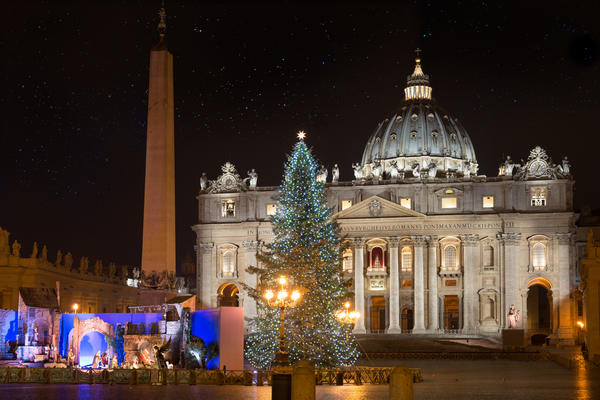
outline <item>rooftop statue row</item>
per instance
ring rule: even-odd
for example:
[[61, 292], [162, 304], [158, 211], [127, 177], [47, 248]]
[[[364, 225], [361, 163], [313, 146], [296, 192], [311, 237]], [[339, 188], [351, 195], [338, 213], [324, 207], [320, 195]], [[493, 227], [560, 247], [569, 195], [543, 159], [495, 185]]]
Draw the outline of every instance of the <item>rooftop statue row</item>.
[[229, 162], [227, 162], [221, 167], [222, 173], [216, 180], [208, 180], [206, 173], [202, 173], [200, 180], [200, 190], [204, 192], [212, 193], [233, 192], [251, 190], [256, 189], [258, 180], [258, 173], [253, 169], [247, 172], [247, 177], [242, 179], [233, 164]]
[[547, 155], [546, 151], [537, 145], [531, 152], [527, 161], [521, 160], [520, 164], [515, 163], [508, 155], [506, 159], [499, 167], [498, 176], [511, 177], [516, 180], [541, 179], [567, 179], [571, 177], [571, 166], [568, 157], [564, 156], [560, 165], [554, 164], [552, 160]]
[[[101, 260], [98, 258], [90, 269], [89, 257], [81, 257], [78, 266], [74, 266], [74, 260], [73, 255], [68, 251], [65, 255], [61, 250], [57, 250], [56, 258], [54, 262], [48, 260], [48, 251], [45, 245], [42, 246], [40, 252], [37, 242], [33, 243], [31, 255], [28, 257], [21, 255], [22, 245], [16, 240], [14, 240], [11, 247], [9, 239], [10, 233], [0, 227], [0, 266], [6, 265], [11, 266], [44, 267], [53, 267], [65, 272], [74, 273], [87, 276], [103, 277], [107, 277], [111, 280], [126, 282], [125, 281], [129, 274], [129, 268], [126, 266], [118, 266], [114, 263], [109, 263], [106, 269]], [[3, 257], [7, 262], [2, 262]]]

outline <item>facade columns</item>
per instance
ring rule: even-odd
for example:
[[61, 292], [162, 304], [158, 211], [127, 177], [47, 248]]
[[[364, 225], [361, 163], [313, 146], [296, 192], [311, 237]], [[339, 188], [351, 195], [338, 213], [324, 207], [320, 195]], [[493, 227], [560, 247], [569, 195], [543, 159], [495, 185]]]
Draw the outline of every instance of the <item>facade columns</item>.
[[[501, 311], [503, 316], [507, 314], [509, 307], [514, 304], [516, 307], [520, 301], [520, 294], [518, 285], [520, 273], [519, 272], [518, 259], [521, 234], [519, 233], [503, 233], [499, 235], [504, 244], [504, 263], [504, 275], [503, 279], [504, 285], [505, 309]], [[508, 322], [505, 317], [504, 327], [508, 329]]]
[[429, 319], [428, 331], [435, 332], [439, 330], [439, 311], [438, 307], [439, 303], [438, 296], [438, 282], [437, 259], [437, 254], [438, 236], [430, 236], [428, 239], [428, 286], [429, 290], [428, 295], [429, 311], [428, 315]]
[[559, 339], [573, 340], [573, 326], [571, 318], [570, 286], [569, 259], [570, 233], [557, 233], [558, 247], [558, 271], [560, 296], [554, 298], [554, 302], [558, 303], [559, 315], [559, 326], [558, 333]]
[[360, 316], [356, 322], [353, 333], [358, 334], [362, 334], [366, 333], [365, 324], [364, 288], [364, 249], [365, 239], [361, 238], [353, 238], [354, 250], [354, 285], [355, 299], [354, 304], [355, 310], [359, 312]]
[[413, 333], [425, 333], [425, 321], [424, 298], [424, 249], [426, 245], [426, 237], [420, 235], [418, 236], [413, 236], [412, 238], [414, 245], [415, 252], [414, 259], [415, 268], [414, 269], [414, 310], [413, 314], [414, 318], [414, 322]]
[[196, 247], [197, 255], [197, 290], [199, 294], [200, 305], [199, 309], [211, 308], [212, 288], [211, 281], [212, 283], [212, 256], [214, 245], [212, 242], [199, 242]]
[[[260, 242], [255, 240], [243, 241], [242, 246], [247, 254], [245, 254], [247, 266], [252, 266], [257, 267], [257, 259], [256, 257]], [[250, 296], [248, 294], [247, 290], [243, 290], [244, 299], [243, 306], [245, 316], [250, 319], [257, 316], [256, 300]], [[245, 283], [253, 289], [256, 289], [257, 283], [257, 274], [245, 272]]]
[[479, 234], [466, 234], [460, 236], [463, 243], [464, 254], [463, 273], [463, 323], [462, 327], [463, 333], [473, 333], [475, 324], [474, 321], [476, 316], [475, 309], [475, 295], [474, 278], [476, 275], [475, 253], [479, 243]]
[[389, 325], [387, 333], [401, 333], [401, 330], [399, 320], [400, 315], [399, 304], [399, 272], [398, 251], [399, 239], [395, 237], [388, 238], [390, 261], [390, 279], [389, 302]]

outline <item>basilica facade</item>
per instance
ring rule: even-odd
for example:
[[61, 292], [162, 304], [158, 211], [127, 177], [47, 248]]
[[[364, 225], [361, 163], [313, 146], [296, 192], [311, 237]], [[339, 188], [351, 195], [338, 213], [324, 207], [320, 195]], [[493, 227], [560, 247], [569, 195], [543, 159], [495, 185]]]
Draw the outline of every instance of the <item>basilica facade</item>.
[[[354, 328], [354, 333], [464, 335], [498, 336], [509, 325], [508, 311], [514, 305], [518, 327], [525, 329], [527, 335], [567, 341], [574, 339], [577, 304], [571, 297], [576, 285], [576, 253], [573, 238], [576, 215], [573, 211], [573, 182], [569, 162], [565, 157], [556, 165], [541, 147], [532, 148], [527, 159], [519, 164], [508, 157], [493, 176], [481, 175], [471, 139], [459, 121], [433, 101], [429, 79], [417, 58], [414, 72], [408, 76], [404, 102], [393, 115], [381, 122], [367, 140], [361, 162], [353, 165], [355, 180], [340, 182], [337, 164], [332, 170], [332, 179], [324, 169], [318, 177], [325, 181], [327, 199], [344, 238], [350, 245], [343, 255], [343, 271], [351, 286], [354, 307], [361, 315]], [[247, 266], [256, 265], [256, 254], [272, 239], [271, 216], [277, 212], [277, 187], [258, 187], [255, 171], [242, 180], [232, 163], [226, 163], [215, 181], [203, 175], [198, 200], [199, 220], [193, 228], [196, 234], [197, 290], [200, 307], [241, 306], [247, 319], [256, 315], [256, 304], [243, 290], [242, 282], [254, 287], [257, 277], [246, 272]]]

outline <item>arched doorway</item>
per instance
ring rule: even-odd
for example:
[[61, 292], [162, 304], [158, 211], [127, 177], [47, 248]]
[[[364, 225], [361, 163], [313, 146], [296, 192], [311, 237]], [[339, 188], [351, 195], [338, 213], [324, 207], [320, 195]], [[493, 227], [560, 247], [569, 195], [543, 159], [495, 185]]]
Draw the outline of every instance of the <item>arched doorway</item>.
[[81, 341], [79, 347], [79, 363], [82, 368], [91, 368], [95, 354], [99, 351], [101, 356], [108, 348], [107, 343], [103, 334], [97, 331], [91, 331], [82, 336]]
[[412, 308], [405, 308], [402, 310], [402, 314], [401, 316], [402, 320], [401, 327], [402, 328], [402, 332], [408, 332], [412, 331], [414, 325], [414, 321], [413, 312]]
[[381, 296], [373, 296], [371, 299], [370, 309], [371, 325], [371, 331], [374, 333], [379, 333], [383, 332], [386, 328], [386, 315], [385, 297]]
[[218, 293], [218, 307], [239, 307], [239, 290], [235, 284], [231, 283], [225, 283], [219, 288]]
[[551, 284], [547, 279], [541, 278], [531, 280], [528, 286], [527, 301], [527, 329], [533, 333], [545, 332], [550, 333], [551, 329], [551, 315], [552, 305]]

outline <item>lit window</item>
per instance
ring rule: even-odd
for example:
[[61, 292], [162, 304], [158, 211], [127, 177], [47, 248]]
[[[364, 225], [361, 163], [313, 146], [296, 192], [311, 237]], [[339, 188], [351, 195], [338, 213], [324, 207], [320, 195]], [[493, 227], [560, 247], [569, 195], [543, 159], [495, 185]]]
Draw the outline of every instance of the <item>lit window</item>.
[[345, 210], [351, 207], [353, 203], [352, 204], [352, 200], [342, 200], [341, 205], [341, 210]]
[[401, 253], [401, 270], [404, 271], [412, 271], [412, 251], [410, 247], [403, 247]]
[[533, 267], [537, 269], [542, 269], [546, 267], [546, 248], [544, 244], [540, 243], [535, 243], [537, 244], [534, 244], [532, 249]]
[[545, 187], [538, 187], [536, 188], [531, 188], [531, 206], [536, 207], [541, 207], [546, 206], [546, 198], [547, 192]]
[[448, 194], [452, 194], [455, 192], [451, 189], [448, 189], [443, 193]]
[[483, 196], [482, 205], [483, 208], [493, 208], [494, 206], [494, 196]]
[[455, 197], [445, 197], [441, 199], [441, 204], [443, 209], [457, 208], [457, 198]]
[[449, 245], [444, 248], [444, 268], [447, 269], [456, 269], [457, 267], [457, 252], [456, 247], [452, 246], [453, 245]]
[[402, 280], [401, 282], [401, 286], [404, 287], [412, 287], [412, 281], [410, 280]]
[[225, 251], [223, 254], [222, 263], [222, 276], [225, 277], [232, 277], [234, 276], [235, 268], [235, 256], [234, 251], [230, 250], [229, 251]]
[[267, 204], [266, 212], [268, 216], [272, 216], [276, 214], [277, 209], [277, 205], [275, 204]]
[[411, 209], [411, 198], [401, 198], [400, 200], [400, 204], [401, 206], [406, 208]]
[[343, 258], [342, 263], [344, 273], [345, 272], [352, 272], [353, 267], [352, 256], [352, 250], [350, 249], [346, 249], [343, 254]]
[[223, 200], [222, 203], [222, 217], [234, 217], [235, 215], [235, 201], [233, 200]]

